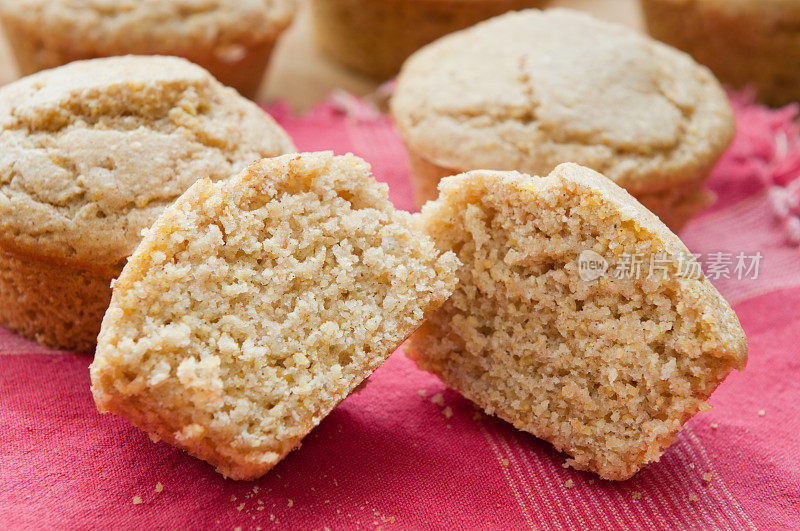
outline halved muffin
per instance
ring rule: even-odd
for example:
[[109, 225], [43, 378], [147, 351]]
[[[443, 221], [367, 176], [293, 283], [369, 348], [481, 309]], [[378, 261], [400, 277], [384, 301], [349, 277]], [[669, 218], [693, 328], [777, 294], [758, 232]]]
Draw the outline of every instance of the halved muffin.
[[395, 210], [387, 199], [387, 187], [373, 180], [368, 164], [353, 156], [335, 157], [328, 153], [312, 153], [262, 160], [226, 182], [199, 181], [159, 217], [115, 283], [111, 305], [104, 319], [91, 372], [92, 389], [99, 411], [116, 413], [140, 428], [214, 465], [220, 473], [234, 479], [253, 479], [267, 472], [394, 351], [455, 288], [457, 262], [452, 253], [438, 253], [429, 237], [411, 227], [409, 214]]
[[624, 190], [596, 172], [574, 164], [564, 164], [543, 179], [514, 172], [475, 171], [442, 180], [439, 199], [424, 206], [417, 223], [442, 249], [455, 251], [463, 265], [459, 271], [460, 282], [453, 296], [412, 336], [407, 350], [421, 368], [429, 370], [485, 410], [547, 441], [571, 456], [571, 465], [613, 480], [628, 479], [649, 462], [657, 461], [688, 419], [708, 404], [704, 403], [731, 370], [745, 367], [747, 351], [746, 338], [732, 309], [705, 278], [693, 256], [668, 228]]

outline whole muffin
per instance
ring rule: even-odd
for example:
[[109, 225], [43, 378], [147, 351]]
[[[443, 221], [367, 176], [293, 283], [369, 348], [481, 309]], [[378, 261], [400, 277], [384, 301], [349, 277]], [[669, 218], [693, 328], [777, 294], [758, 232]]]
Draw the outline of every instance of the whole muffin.
[[762, 101], [774, 105], [781, 105], [800, 100], [800, 71], [797, 66], [800, 62], [800, 2], [791, 0], [641, 0], [648, 29], [652, 36], [689, 53], [699, 62], [709, 67], [722, 82], [738, 87], [754, 84]]
[[0, 15], [22, 76], [77, 60], [129, 54], [149, 55], [153, 54], [182, 56], [206, 68], [225, 85], [232, 86], [248, 97], [254, 97], [263, 78], [273, 46], [279, 36], [292, 20], [296, 7], [296, 0], [0, 0]]
[[140, 241], [142, 230], [148, 228], [164, 208], [202, 176], [221, 181], [238, 172], [255, 160], [295, 151], [289, 136], [265, 113], [251, 102], [217, 82], [207, 71], [178, 57], [128, 56], [79, 62], [33, 75], [0, 89], [0, 324], [47, 345], [79, 351], [93, 350], [103, 314], [111, 297], [110, 281], [119, 275], [127, 259]]
[[440, 37], [509, 11], [541, 6], [550, 0], [312, 0], [313, 17], [318, 45], [327, 54], [349, 68], [379, 80], [388, 79], [396, 75], [405, 59], [418, 49]]
[[409, 151], [412, 174], [419, 203], [436, 197], [436, 186], [441, 177], [475, 169], [515, 170], [534, 175], [545, 175], [562, 162], [575, 162], [596, 169], [625, 188], [676, 232], [689, 217], [709, 203], [712, 195], [703, 188], [708, 174], [733, 137], [736, 125], [726, 95], [709, 70], [683, 53], [622, 27], [571, 10], [554, 9], [545, 11], [533, 10], [507, 14], [438, 40], [413, 55], [402, 69], [392, 103], [392, 112]]

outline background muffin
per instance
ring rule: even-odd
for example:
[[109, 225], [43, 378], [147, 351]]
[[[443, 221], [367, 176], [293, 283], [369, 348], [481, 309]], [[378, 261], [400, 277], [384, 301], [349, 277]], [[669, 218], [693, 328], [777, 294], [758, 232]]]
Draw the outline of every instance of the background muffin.
[[773, 105], [783, 105], [800, 99], [800, 2], [793, 0], [641, 0], [648, 29], [652, 36], [689, 53], [699, 62], [708, 66], [722, 82], [738, 88], [753, 83], [757, 88], [759, 99]]
[[217, 82], [207, 71], [180, 58], [127, 56], [79, 62], [30, 76], [0, 89], [0, 323], [44, 344], [74, 350], [92, 350], [111, 294], [110, 281], [117, 276], [141, 238], [141, 231], [149, 226], [161, 211], [200, 177], [226, 179], [254, 160], [293, 151], [292, 142], [279, 126], [257, 106]]
[[403, 67], [392, 102], [392, 112], [410, 153], [412, 173], [419, 203], [436, 196], [436, 185], [441, 177], [473, 169], [515, 170], [542, 176], [564, 161], [576, 162], [594, 168], [627, 189], [676, 232], [690, 216], [711, 202], [703, 185], [712, 167], [729, 143], [735, 131], [733, 115], [725, 93], [708, 69], [697, 64], [687, 55], [618, 25], [606, 23], [574, 11], [554, 9], [545, 11], [532, 10], [504, 15], [438, 40], [413, 55]]
[[446, 34], [465, 28], [485, 19], [513, 10], [542, 6], [550, 0], [312, 0], [313, 15], [318, 45], [326, 53], [346, 66], [374, 78], [384, 80], [393, 77], [399, 70], [404, 60], [419, 48]]
[[296, 0], [0, 0], [0, 15], [22, 76], [77, 60], [127, 54], [157, 54], [182, 56], [206, 68], [224, 84], [234, 87], [247, 97], [254, 97], [262, 80], [270, 54], [277, 38], [289, 24], [294, 14]]

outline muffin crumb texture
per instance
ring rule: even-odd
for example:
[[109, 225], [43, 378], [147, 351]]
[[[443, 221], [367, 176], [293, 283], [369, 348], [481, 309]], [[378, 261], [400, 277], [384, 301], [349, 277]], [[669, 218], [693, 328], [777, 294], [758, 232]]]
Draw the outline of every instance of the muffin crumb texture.
[[250, 479], [265, 474], [365, 378], [421, 323], [425, 314], [439, 306], [454, 290], [457, 261], [452, 253], [440, 254], [427, 236], [411, 228], [410, 215], [394, 210], [388, 200], [386, 186], [375, 182], [366, 163], [353, 156], [335, 157], [328, 153], [283, 156], [258, 162], [230, 181], [214, 184], [206, 180], [197, 183], [160, 217], [129, 262], [115, 286], [111, 306], [105, 317], [91, 374], [97, 408], [119, 414], [137, 426], [215, 465], [220, 473], [234, 479]]
[[430, 371], [484, 409], [549, 442], [572, 457], [566, 462], [575, 468], [593, 471], [610, 480], [628, 479], [649, 462], [656, 461], [682, 427], [732, 369], [745, 367], [746, 340], [734, 313], [706, 279], [680, 277], [676, 261], [666, 263], [667, 275], [650, 278], [644, 265], [645, 276], [618, 279], [609, 275], [590, 281], [581, 280], [578, 259], [588, 249], [614, 264], [631, 254], [649, 259], [688, 252], [677, 237], [622, 189], [595, 172], [573, 164], [561, 165], [545, 179], [512, 172], [476, 171], [442, 180], [439, 199], [425, 206], [417, 221], [442, 249], [454, 250], [463, 264], [459, 271], [460, 282], [453, 296], [412, 336], [407, 351], [420, 367]]

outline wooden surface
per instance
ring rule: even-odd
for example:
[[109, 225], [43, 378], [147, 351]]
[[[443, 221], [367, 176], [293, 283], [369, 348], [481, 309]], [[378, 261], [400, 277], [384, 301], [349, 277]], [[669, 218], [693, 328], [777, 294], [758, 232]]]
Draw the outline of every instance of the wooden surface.
[[[315, 47], [308, 9], [304, 4], [293, 26], [286, 33], [275, 51], [267, 79], [259, 97], [266, 101], [281, 99], [288, 100], [296, 110], [304, 110], [325, 97], [332, 88], [340, 88], [361, 96], [371, 93], [377, 87], [374, 82], [349, 72], [319, 54]], [[554, 0], [553, 5], [583, 9], [604, 19], [623, 23], [641, 29], [641, 16], [637, 0]], [[4, 84], [15, 79], [17, 74], [4, 37], [0, 42], [0, 83]]]

